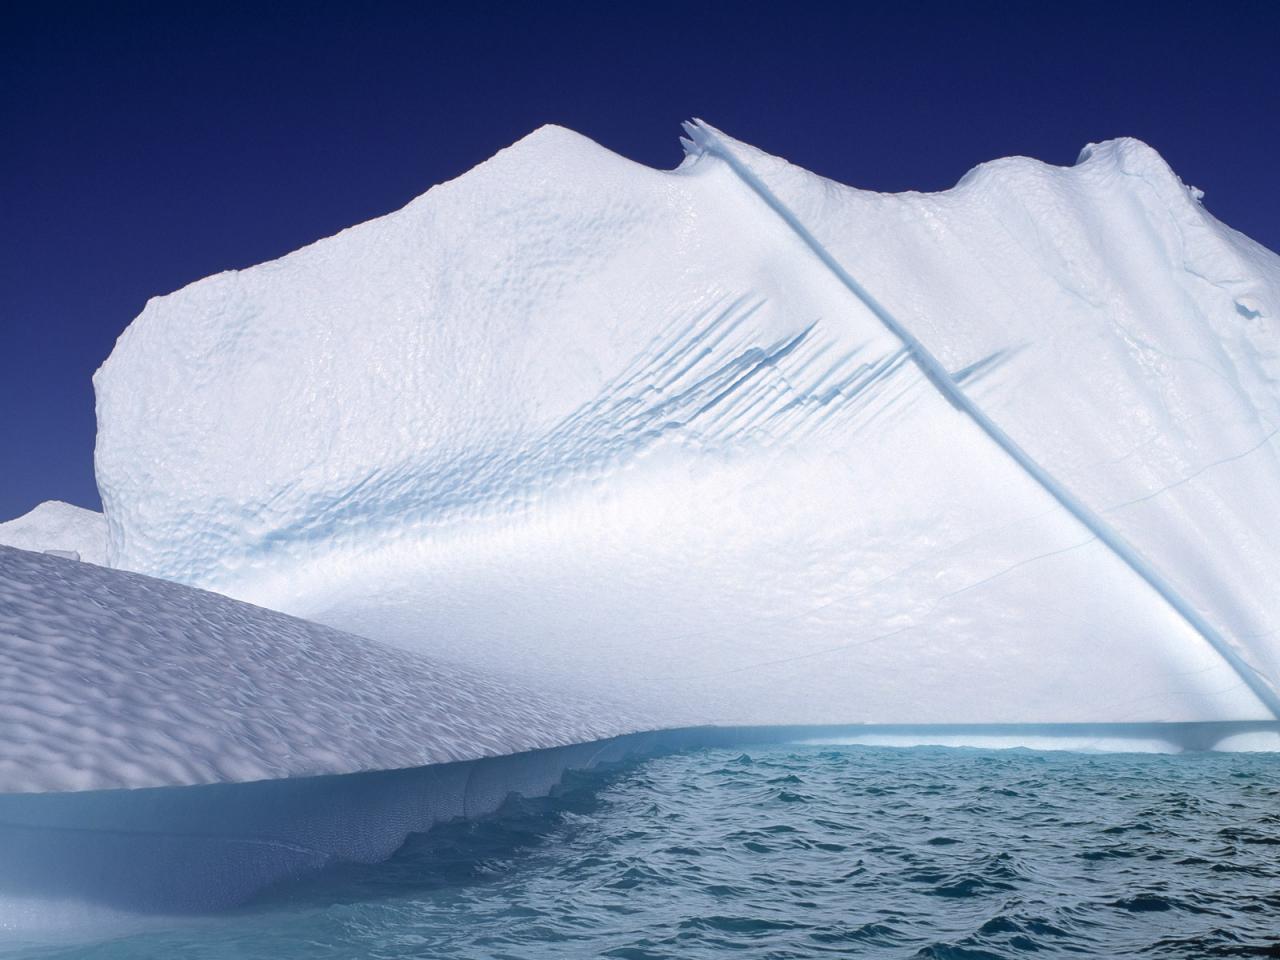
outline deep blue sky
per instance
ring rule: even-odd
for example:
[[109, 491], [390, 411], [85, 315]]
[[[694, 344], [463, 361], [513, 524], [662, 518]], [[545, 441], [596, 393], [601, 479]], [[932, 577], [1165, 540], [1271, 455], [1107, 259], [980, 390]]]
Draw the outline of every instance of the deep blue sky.
[[1274, 249], [1280, 247], [1280, 0], [1237, 2], [728, 4], [704, 0], [630, 5], [437, 3], [13, 3], [0, 1], [0, 520], [50, 497], [98, 507], [92, 472], [94, 422], [91, 374], [147, 299], [219, 270], [252, 265], [399, 206], [437, 182], [454, 177], [544, 122], [560, 122], [641, 163], [670, 168], [680, 160], [679, 122], [696, 114], [751, 143], [845, 183], [883, 190], [945, 188], [978, 162], [1015, 153], [1070, 164], [1086, 141], [1134, 135], [1157, 147], [1185, 180], [1202, 188], [1215, 215]]

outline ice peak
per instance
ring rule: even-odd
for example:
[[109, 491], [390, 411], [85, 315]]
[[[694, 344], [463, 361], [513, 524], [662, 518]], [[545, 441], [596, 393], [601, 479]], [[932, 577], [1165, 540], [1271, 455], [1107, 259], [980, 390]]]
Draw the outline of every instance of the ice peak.
[[76, 552], [87, 561], [100, 564], [105, 563], [105, 520], [102, 514], [58, 500], [46, 500], [21, 516], [0, 524], [0, 543], [32, 551], [63, 550]]
[[650, 169], [626, 158], [605, 147], [583, 134], [556, 124], [544, 124], [498, 152], [488, 160], [462, 175], [458, 180], [469, 179], [487, 170], [498, 170], [531, 177], [572, 176], [575, 168], [589, 167], [601, 169], [619, 168]]
[[1081, 150], [1076, 161], [1076, 166], [1092, 163], [1110, 164], [1123, 168], [1132, 168], [1141, 166], [1156, 165], [1169, 170], [1168, 164], [1154, 148], [1140, 139], [1124, 136], [1100, 141], [1087, 143]]
[[500, 151], [498, 155], [510, 153], [521, 153], [537, 154], [547, 152], [590, 150], [604, 150], [599, 145], [589, 138], [569, 128], [557, 124], [549, 123], [541, 125]]
[[6, 527], [10, 524], [20, 521], [35, 521], [53, 518], [66, 518], [101, 517], [97, 512], [55, 499], [51, 499], [40, 503], [23, 515], [5, 522], [0, 522], [0, 528]]
[[1162, 194], [1179, 202], [1189, 199], [1199, 201], [1204, 192], [1185, 184], [1159, 152], [1143, 141], [1130, 137], [1121, 137], [1087, 145], [1080, 152], [1075, 167], [1083, 170], [1092, 168], [1142, 180]]

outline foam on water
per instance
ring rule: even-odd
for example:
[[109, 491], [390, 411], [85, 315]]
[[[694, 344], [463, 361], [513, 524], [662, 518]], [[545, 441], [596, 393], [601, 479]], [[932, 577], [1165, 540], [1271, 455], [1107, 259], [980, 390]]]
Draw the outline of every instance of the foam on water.
[[1280, 755], [1093, 755], [1034, 752], [776, 745], [748, 750], [712, 749], [666, 756], [575, 776], [552, 800], [510, 801], [497, 817], [449, 824], [414, 837], [388, 863], [335, 868], [304, 884], [284, 888], [235, 913], [91, 944], [11, 945], [0, 957], [79, 958], [174, 956], [201, 958], [379, 957], [522, 958], [566, 957], [697, 958], [744, 951], [753, 956], [1011, 957], [1034, 952], [1041, 956], [1279, 956], [1274, 919], [1280, 912]]

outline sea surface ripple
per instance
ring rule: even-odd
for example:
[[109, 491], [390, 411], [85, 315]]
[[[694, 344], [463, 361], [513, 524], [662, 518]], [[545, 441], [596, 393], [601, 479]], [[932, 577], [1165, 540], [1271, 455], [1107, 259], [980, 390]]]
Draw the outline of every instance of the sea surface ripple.
[[666, 756], [572, 777], [555, 797], [537, 802], [513, 798], [498, 815], [476, 822], [450, 824], [415, 837], [386, 864], [335, 869], [230, 914], [99, 943], [43, 949], [39, 957], [328, 958], [621, 958], [625, 960], [743, 956], [766, 958], [841, 956], [910, 958], [1107, 957], [1280, 957], [1280, 755], [1112, 755], [915, 748], [771, 746], [746, 751], [706, 750]]

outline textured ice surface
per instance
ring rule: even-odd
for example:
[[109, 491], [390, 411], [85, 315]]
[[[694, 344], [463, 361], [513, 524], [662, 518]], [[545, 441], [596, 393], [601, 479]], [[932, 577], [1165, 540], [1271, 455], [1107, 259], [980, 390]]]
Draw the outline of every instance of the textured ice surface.
[[725, 723], [1129, 722], [1275, 719], [1280, 582], [1280, 329], [1280, 260], [1213, 220], [1149, 147], [1127, 140], [1090, 148], [1072, 169], [1016, 158], [981, 167], [944, 194], [887, 196], [844, 188], [699, 127], [687, 161], [672, 173], [637, 166], [564, 129], [543, 128], [469, 173], [388, 215], [251, 270], [217, 275], [147, 305], [98, 374], [98, 472], [115, 564], [213, 589], [468, 665], [499, 663], [536, 683], [575, 682], [591, 690], [660, 691]]
[[60, 501], [45, 501], [22, 516], [0, 524], [0, 544], [36, 551], [52, 550], [79, 553], [80, 560], [101, 565], [105, 563], [106, 545], [106, 521], [102, 514]]
[[[713, 136], [846, 272], [865, 281], [878, 303], [943, 362], [960, 388], [1045, 470], [1156, 569], [1173, 592], [1273, 683], [1280, 672], [1280, 266], [1278, 256], [1216, 221], [1150, 146], [1128, 138], [1085, 147], [1075, 168], [1063, 169], [1020, 158], [981, 165], [945, 194], [886, 196], [839, 186], [724, 136]], [[911, 264], [912, 283], [894, 281], [894, 264]]]
[[182, 785], [390, 769], [470, 759], [600, 739], [654, 725], [605, 702], [559, 698], [485, 675], [179, 584], [0, 546], [0, 793]]

